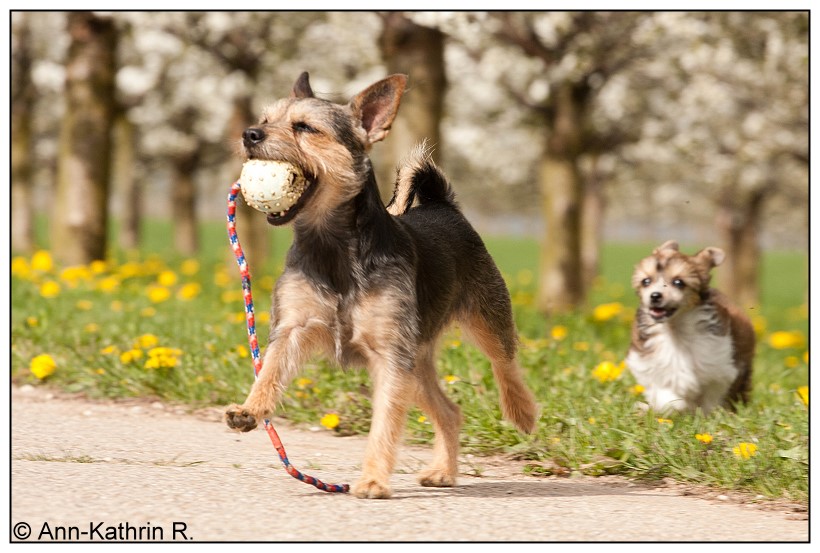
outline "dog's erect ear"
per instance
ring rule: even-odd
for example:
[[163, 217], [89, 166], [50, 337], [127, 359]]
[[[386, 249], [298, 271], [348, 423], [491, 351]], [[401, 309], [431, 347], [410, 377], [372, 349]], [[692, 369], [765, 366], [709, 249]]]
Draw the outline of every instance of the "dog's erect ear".
[[290, 96], [292, 98], [312, 98], [314, 95], [309, 82], [309, 76], [307, 72], [303, 72], [296, 81], [292, 89]]
[[353, 113], [361, 122], [363, 127], [367, 134], [367, 146], [384, 139], [388, 133], [397, 113], [402, 96], [405, 90], [408, 76], [399, 74], [395, 74], [373, 84], [351, 99], [349, 105]]
[[725, 253], [722, 249], [715, 247], [707, 247], [697, 253], [694, 257], [701, 263], [705, 265], [710, 269], [721, 264], [725, 258]]
[[679, 245], [677, 241], [673, 240], [668, 240], [661, 245], [656, 248], [653, 252], [653, 254], [657, 254], [664, 250], [668, 250], [679, 251]]

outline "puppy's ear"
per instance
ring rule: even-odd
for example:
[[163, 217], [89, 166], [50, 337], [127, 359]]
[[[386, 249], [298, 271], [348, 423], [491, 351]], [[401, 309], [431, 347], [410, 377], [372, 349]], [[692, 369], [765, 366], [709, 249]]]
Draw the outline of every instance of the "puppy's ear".
[[679, 251], [679, 245], [677, 241], [673, 240], [668, 240], [653, 250], [653, 254], [657, 254], [664, 250], [668, 250]]
[[363, 127], [367, 134], [367, 147], [378, 141], [383, 140], [387, 135], [396, 116], [401, 99], [406, 87], [408, 76], [400, 74], [395, 74], [373, 84], [351, 99], [349, 106], [354, 116], [360, 120]]
[[722, 249], [715, 247], [706, 247], [694, 256], [698, 261], [700, 263], [710, 269], [721, 264], [725, 258], [725, 253]]
[[293, 87], [290, 96], [292, 98], [310, 98], [315, 97], [309, 82], [309, 75], [307, 72], [303, 72], [298, 78]]

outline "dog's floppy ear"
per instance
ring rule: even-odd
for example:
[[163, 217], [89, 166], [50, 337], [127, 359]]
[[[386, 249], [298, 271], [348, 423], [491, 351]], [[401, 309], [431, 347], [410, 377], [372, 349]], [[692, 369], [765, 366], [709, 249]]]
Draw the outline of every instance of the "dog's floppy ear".
[[292, 89], [290, 96], [292, 98], [311, 98], [315, 96], [310, 85], [308, 72], [303, 72], [296, 81]]
[[363, 127], [367, 134], [367, 146], [384, 139], [387, 135], [396, 116], [401, 99], [406, 87], [408, 76], [400, 74], [395, 74], [373, 84], [351, 99], [349, 105], [353, 113], [361, 122]]
[[707, 247], [696, 254], [695, 257], [699, 262], [705, 265], [710, 269], [721, 264], [725, 258], [725, 253], [722, 249], [715, 247]]
[[653, 254], [657, 254], [664, 250], [668, 250], [679, 251], [679, 245], [677, 241], [673, 240], [668, 240], [653, 250]]

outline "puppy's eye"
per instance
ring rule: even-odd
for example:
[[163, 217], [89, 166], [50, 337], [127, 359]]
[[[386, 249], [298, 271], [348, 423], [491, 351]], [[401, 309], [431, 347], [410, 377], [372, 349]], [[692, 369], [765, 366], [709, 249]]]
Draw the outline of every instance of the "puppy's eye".
[[685, 287], [685, 283], [679, 278], [675, 278], [672, 282], [673, 286], [679, 289], [683, 289]]
[[641, 281], [641, 285], [644, 287], [648, 287], [651, 283], [652, 282], [650, 278], [645, 278]]
[[293, 131], [299, 133], [301, 132], [306, 133], [311, 133], [311, 134], [320, 132], [316, 128], [304, 122], [295, 122], [292, 126]]

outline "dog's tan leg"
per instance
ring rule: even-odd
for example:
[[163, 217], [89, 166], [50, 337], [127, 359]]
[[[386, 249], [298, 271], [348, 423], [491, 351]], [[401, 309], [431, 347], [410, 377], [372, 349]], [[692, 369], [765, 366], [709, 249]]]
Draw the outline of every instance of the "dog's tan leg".
[[378, 363], [371, 367], [374, 389], [372, 403], [373, 413], [361, 478], [352, 488], [352, 493], [360, 498], [380, 499], [389, 498], [392, 494], [389, 481], [395, 465], [397, 450], [401, 440], [413, 391], [412, 375], [405, 369], [393, 366], [388, 363]]
[[458, 469], [459, 434], [462, 422], [460, 410], [444, 393], [439, 384], [434, 362], [434, 349], [432, 344], [427, 344], [419, 352], [414, 370], [417, 382], [417, 401], [422, 410], [430, 416], [435, 431], [433, 459], [430, 465], [418, 475], [421, 486], [438, 487], [450, 487], [455, 485]]
[[265, 352], [262, 369], [247, 398], [242, 405], [232, 405], [226, 409], [226, 421], [229, 427], [245, 432], [255, 429], [260, 421], [270, 415], [286, 386], [297, 373], [309, 355], [319, 349], [332, 349], [333, 340], [329, 324], [335, 307], [325, 298], [317, 294], [308, 283], [298, 277], [283, 277], [277, 286], [276, 297], [277, 304], [275, 329], [271, 334], [271, 340]]
[[[514, 329], [511, 325], [502, 329], [495, 325], [499, 332], [494, 332], [487, 320], [477, 313], [462, 319], [463, 329], [472, 337], [476, 344], [491, 361], [493, 373], [499, 389], [500, 403], [503, 416], [521, 430], [531, 434], [535, 429], [538, 413], [538, 409], [533, 395], [524, 382], [521, 372], [515, 357], [515, 347], [508, 344], [515, 344]], [[500, 336], [504, 332], [507, 336]]]

